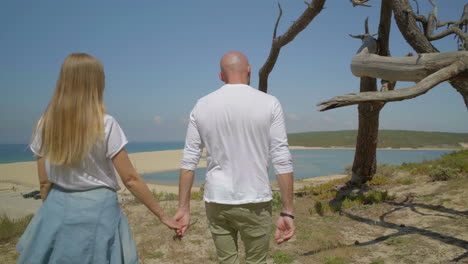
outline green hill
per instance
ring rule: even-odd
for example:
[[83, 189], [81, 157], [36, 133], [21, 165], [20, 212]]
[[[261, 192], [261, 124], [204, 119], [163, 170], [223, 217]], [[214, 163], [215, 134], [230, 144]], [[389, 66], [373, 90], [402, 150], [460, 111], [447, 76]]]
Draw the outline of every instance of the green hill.
[[[468, 143], [468, 133], [427, 132], [419, 131], [391, 130], [380, 130], [378, 140], [378, 148], [417, 148], [428, 147], [451, 148], [460, 148], [460, 142]], [[330, 131], [314, 132], [296, 133], [288, 134], [289, 145], [294, 146], [321, 147], [355, 147], [357, 132], [356, 130], [343, 130], [341, 131]]]

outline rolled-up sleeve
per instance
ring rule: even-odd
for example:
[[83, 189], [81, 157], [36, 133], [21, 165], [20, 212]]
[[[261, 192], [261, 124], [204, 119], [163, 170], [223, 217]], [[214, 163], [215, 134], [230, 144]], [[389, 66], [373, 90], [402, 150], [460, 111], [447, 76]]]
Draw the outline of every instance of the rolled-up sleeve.
[[118, 123], [113, 117], [109, 116], [105, 124], [107, 132], [106, 139], [106, 157], [110, 159], [111, 159], [124, 148], [128, 141], [122, 129]]
[[278, 100], [275, 100], [273, 110], [272, 123], [270, 129], [270, 155], [275, 174], [281, 174], [293, 172], [293, 164], [291, 155], [289, 149], [285, 123], [283, 111], [281, 105]]
[[186, 136], [185, 144], [181, 166], [182, 169], [195, 170], [199, 162], [201, 155], [202, 155], [203, 145], [197, 126], [196, 119], [196, 105], [191, 113]]

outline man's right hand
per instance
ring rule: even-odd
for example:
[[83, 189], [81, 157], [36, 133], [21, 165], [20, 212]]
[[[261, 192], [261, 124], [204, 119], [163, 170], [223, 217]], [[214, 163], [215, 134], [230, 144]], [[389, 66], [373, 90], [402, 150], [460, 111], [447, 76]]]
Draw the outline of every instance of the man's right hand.
[[181, 228], [177, 230], [176, 231], [179, 238], [181, 238], [183, 237], [186, 230], [188, 229], [190, 221], [189, 210], [180, 209], [179, 207], [179, 209], [177, 212], [174, 216], [174, 220], [179, 223], [181, 224]]
[[294, 221], [292, 218], [288, 217], [280, 216], [276, 223], [277, 229], [275, 235], [275, 239], [278, 245], [288, 240], [294, 235], [295, 229]]

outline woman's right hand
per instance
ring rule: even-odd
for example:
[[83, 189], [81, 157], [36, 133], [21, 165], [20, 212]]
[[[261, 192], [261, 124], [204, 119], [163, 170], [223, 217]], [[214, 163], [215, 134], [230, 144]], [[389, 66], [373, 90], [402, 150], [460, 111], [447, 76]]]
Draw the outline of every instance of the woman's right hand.
[[182, 226], [182, 224], [174, 220], [172, 217], [165, 216], [160, 219], [162, 223], [166, 225], [169, 228], [175, 230], [181, 230]]

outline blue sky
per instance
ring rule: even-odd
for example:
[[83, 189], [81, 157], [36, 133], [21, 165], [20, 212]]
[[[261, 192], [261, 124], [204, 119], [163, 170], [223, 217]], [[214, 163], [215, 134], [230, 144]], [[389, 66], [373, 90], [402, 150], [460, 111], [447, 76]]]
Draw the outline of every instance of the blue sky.
[[[148, 0], [130, 1], [91, 0], [69, 1], [48, 0], [36, 1], [2, 1], [0, 9], [0, 143], [28, 143], [33, 124], [45, 109], [53, 92], [60, 67], [65, 57], [72, 52], [86, 52], [98, 58], [104, 64], [106, 75], [105, 100], [109, 113], [117, 119], [131, 141], [157, 141], [184, 140], [188, 114], [198, 98], [220, 87], [222, 83], [217, 77], [219, 58], [231, 49], [241, 51], [249, 57], [253, 69], [251, 85], [257, 87], [259, 70], [269, 53], [273, 28], [278, 12], [276, 1], [266, 0], [248, 0], [152, 1]], [[286, 114], [289, 132], [357, 129], [357, 106], [351, 106], [319, 113], [315, 105], [326, 98], [359, 91], [359, 80], [350, 73], [350, 60], [360, 46], [360, 41], [350, 38], [347, 34], [363, 34], [363, 20], [369, 16], [371, 31], [376, 33], [379, 19], [380, 1], [372, 0], [373, 8], [353, 8], [348, 0], [329, 0], [321, 14], [291, 43], [283, 48], [278, 61], [269, 79], [269, 92], [281, 101]], [[460, 95], [445, 82], [417, 99], [400, 102], [388, 103], [381, 112], [381, 129], [395, 129], [460, 132], [468, 132], [467, 110]], [[281, 1], [283, 14], [279, 29], [280, 35], [304, 11], [305, 5], [302, 0]], [[461, 14], [464, 1], [438, 1], [441, 20], [458, 19]], [[393, 22], [390, 47], [393, 56], [403, 56], [412, 51]], [[433, 43], [442, 51], [456, 50], [456, 41], [451, 38]], [[420, 3], [424, 12], [429, 10], [429, 4]], [[399, 83], [398, 87], [407, 87], [413, 83]]]

